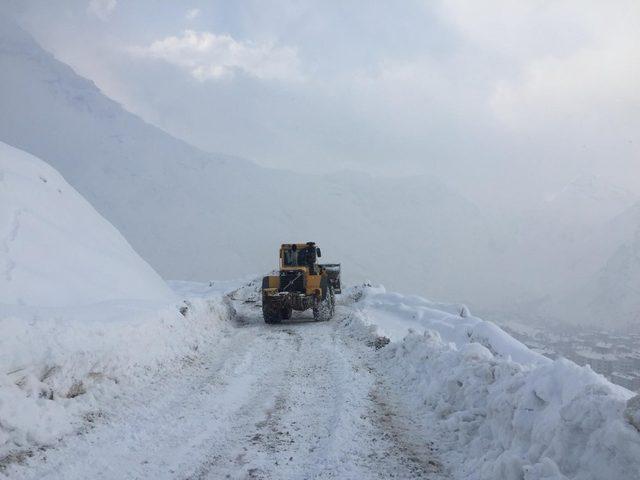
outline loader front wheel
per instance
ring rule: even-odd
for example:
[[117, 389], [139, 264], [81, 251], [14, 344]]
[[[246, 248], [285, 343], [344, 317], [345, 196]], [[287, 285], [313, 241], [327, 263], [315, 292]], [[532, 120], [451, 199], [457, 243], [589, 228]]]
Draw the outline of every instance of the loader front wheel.
[[263, 307], [262, 308], [263, 312], [263, 316], [265, 323], [269, 324], [273, 324], [280, 323], [282, 319], [281, 313], [279, 309], [274, 309], [270, 306], [263, 303]]
[[328, 321], [333, 317], [335, 308], [335, 303], [333, 291], [333, 287], [328, 287], [328, 289], [325, 298], [313, 307], [313, 316], [316, 321]]

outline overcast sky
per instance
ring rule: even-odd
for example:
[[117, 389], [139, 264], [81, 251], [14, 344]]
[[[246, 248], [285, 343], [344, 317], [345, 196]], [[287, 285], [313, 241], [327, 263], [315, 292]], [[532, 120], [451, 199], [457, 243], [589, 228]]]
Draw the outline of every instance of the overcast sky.
[[134, 113], [205, 150], [235, 154], [265, 165], [316, 172], [349, 168], [387, 175], [426, 173], [437, 175], [474, 197], [533, 201], [561, 187], [577, 174], [599, 174], [640, 194], [640, 2], [636, 0], [535, 0], [371, 1], [216, 1], [106, 0], [34, 1], [11, 0], [22, 23], [48, 49]]

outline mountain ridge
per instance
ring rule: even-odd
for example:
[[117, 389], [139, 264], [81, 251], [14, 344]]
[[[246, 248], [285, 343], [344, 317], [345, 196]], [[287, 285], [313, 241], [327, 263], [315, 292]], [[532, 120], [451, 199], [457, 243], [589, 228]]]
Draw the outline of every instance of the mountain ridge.
[[[101, 93], [97, 87], [43, 50], [24, 30], [5, 31], [4, 49], [0, 50], [0, 66], [9, 73], [0, 80], [0, 100], [14, 113], [0, 117], [0, 136], [2, 140], [48, 161], [106, 217], [121, 230], [138, 252], [166, 278], [205, 280], [216, 277], [236, 277], [271, 269], [277, 262], [277, 245], [290, 239], [316, 240], [334, 260], [351, 263], [346, 275], [356, 281], [371, 278], [386, 278], [390, 287], [458, 301], [473, 296], [474, 285], [460, 285], [465, 271], [472, 267], [478, 256], [469, 254], [485, 244], [486, 230], [482, 213], [474, 203], [448, 188], [444, 183], [429, 176], [390, 179], [360, 174], [343, 176], [335, 174], [312, 175], [266, 168], [236, 157], [207, 153], [189, 145], [133, 115]], [[19, 48], [6, 48], [6, 37], [18, 36]]]

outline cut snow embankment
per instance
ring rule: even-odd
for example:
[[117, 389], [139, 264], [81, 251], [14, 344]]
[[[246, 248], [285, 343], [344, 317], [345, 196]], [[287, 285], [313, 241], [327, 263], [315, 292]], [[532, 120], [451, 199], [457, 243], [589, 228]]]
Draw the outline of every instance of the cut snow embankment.
[[165, 283], [147, 263], [139, 257], [122, 235], [106, 220], [99, 215], [88, 202], [65, 181], [59, 173], [38, 158], [0, 142], [0, 304], [55, 307], [74, 306], [119, 299], [133, 299], [165, 302], [175, 298]]
[[353, 309], [350, 326], [358, 331], [363, 323], [392, 339], [391, 343], [380, 351], [381, 368], [397, 388], [402, 402], [424, 419], [425, 438], [439, 443], [440, 453], [448, 462], [455, 478], [496, 480], [625, 479], [640, 479], [640, 400], [627, 390], [610, 383], [587, 367], [581, 367], [565, 359], [553, 361], [534, 353], [493, 324], [474, 318], [464, 306], [436, 304], [417, 297], [386, 293], [383, 287], [357, 287], [349, 290], [343, 297], [343, 304]]
[[203, 295], [201, 291], [181, 298], [196, 297], [183, 304], [161, 278], [142, 260], [114, 227], [97, 213], [56, 171], [35, 157], [0, 142], [0, 472], [3, 458], [23, 453], [35, 445], [52, 444], [82, 424], [84, 415], [95, 412], [101, 404], [100, 399], [115, 395], [125, 384], [143, 382], [160, 367], [170, 369], [207, 342], [213, 342], [219, 337], [223, 320], [230, 314], [221, 294]]

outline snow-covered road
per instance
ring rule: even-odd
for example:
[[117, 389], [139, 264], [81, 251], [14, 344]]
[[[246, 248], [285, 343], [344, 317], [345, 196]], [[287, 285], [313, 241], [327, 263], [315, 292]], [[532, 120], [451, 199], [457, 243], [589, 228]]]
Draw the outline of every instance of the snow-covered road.
[[282, 325], [265, 325], [255, 304], [237, 303], [238, 314], [232, 327], [213, 351], [200, 351], [175, 375], [158, 377], [143, 390], [124, 392], [86, 432], [66, 439], [59, 447], [39, 452], [11, 473], [12, 478], [55, 478], [76, 479], [99, 478], [209, 479], [228, 478], [329, 478], [352, 479], [379, 478], [445, 478], [435, 447], [420, 437], [421, 426], [394, 401], [392, 391], [371, 360], [374, 350], [371, 345], [340, 333], [340, 318], [350, 314], [343, 306], [332, 322], [316, 323], [303, 314]]
[[[306, 313], [280, 325], [264, 325], [259, 304], [261, 280], [217, 282], [208, 285], [174, 281], [172, 288], [184, 302], [158, 310], [146, 306], [138, 316], [115, 321], [87, 323], [82, 314], [96, 309], [70, 311], [71, 318], [36, 320], [29, 349], [4, 342], [14, 353], [54, 351], [0, 389], [0, 438], [9, 454], [0, 456], [0, 476], [12, 479], [207, 479], [230, 478], [300, 479], [451, 478], [466, 480], [588, 480], [640, 478], [640, 397], [610, 383], [592, 371], [563, 359], [552, 361], [531, 351], [491, 323], [472, 316], [466, 307], [433, 303], [423, 298], [386, 292], [383, 287], [366, 285], [350, 287], [340, 296], [335, 318], [318, 324]], [[108, 319], [128, 312], [110, 305]]]

